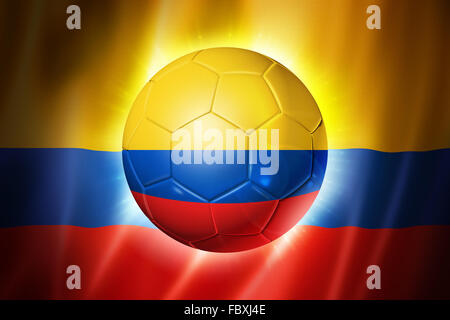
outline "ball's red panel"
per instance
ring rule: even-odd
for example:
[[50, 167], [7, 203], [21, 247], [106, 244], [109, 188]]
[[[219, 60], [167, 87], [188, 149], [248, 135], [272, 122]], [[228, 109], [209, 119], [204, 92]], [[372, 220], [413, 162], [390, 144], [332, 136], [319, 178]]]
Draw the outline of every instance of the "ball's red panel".
[[193, 241], [202, 239], [213, 236], [216, 232], [210, 208], [208, 203], [187, 202], [154, 197], [133, 192], [134, 197], [139, 204], [141, 208], [148, 206], [152, 217], [164, 230], [175, 234], [187, 241]]
[[265, 237], [261, 233], [256, 235], [242, 235], [238, 236], [224, 235], [217, 235], [209, 239], [203, 240], [196, 242], [192, 243], [192, 246], [196, 248], [208, 251], [225, 252], [230, 252], [241, 251], [255, 248], [261, 246], [272, 241]]
[[281, 200], [265, 201], [253, 203], [207, 203], [180, 201], [155, 197], [135, 192], [131, 192], [141, 208], [157, 226], [169, 235], [181, 242], [203, 250], [222, 252], [240, 251], [254, 248], [267, 243], [281, 236], [295, 225], [309, 209], [317, 195], [318, 191]]
[[266, 201], [249, 203], [215, 203], [211, 205], [212, 212], [219, 234], [239, 235], [252, 234], [261, 232], [268, 222], [277, 208], [278, 200], [274, 200], [270, 201]]
[[285, 233], [289, 230], [304, 216], [311, 206], [316, 198], [319, 191], [315, 191], [310, 193], [280, 200], [276, 212], [271, 219], [263, 232], [264, 235], [270, 239], [273, 240], [279, 237]]
[[133, 196], [135, 199], [140, 208], [146, 215], [149, 219], [153, 221], [154, 219], [149, 208], [147, 203], [145, 200], [145, 195], [141, 193], [132, 191]]

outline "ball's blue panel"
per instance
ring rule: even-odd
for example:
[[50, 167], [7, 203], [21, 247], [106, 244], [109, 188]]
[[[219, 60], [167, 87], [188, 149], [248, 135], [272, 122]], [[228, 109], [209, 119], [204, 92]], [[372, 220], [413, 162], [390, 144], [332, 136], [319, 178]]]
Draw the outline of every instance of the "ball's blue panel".
[[[211, 164], [205, 163], [206, 155], [209, 151], [205, 150], [192, 151], [192, 162], [194, 162], [196, 155], [203, 159], [201, 164], [192, 163], [188, 164], [183, 163], [179, 164], [172, 164], [172, 177], [194, 192], [209, 200], [213, 199], [228, 191], [232, 188], [242, 183], [248, 179], [248, 168], [247, 164], [226, 164], [226, 152], [222, 150], [216, 150], [220, 155], [222, 164], [215, 163]], [[234, 159], [237, 159], [237, 153]]]
[[269, 165], [254, 164], [250, 165], [250, 180], [268, 192], [276, 198], [281, 199], [287, 196], [296, 190], [306, 182], [310, 178], [312, 169], [312, 160], [313, 156], [311, 150], [279, 150], [278, 163], [277, 165], [272, 154], [272, 166], [278, 166], [278, 170], [276, 174], [272, 175], [263, 175], [261, 169]]
[[[188, 201], [205, 201], [231, 203], [235, 197], [224, 196], [251, 178], [255, 185], [267, 195], [269, 195], [269, 199], [261, 199], [261, 192], [255, 192], [255, 187], [247, 187], [240, 189], [239, 202], [254, 202], [278, 199], [282, 199], [288, 196], [303, 194], [319, 190], [324, 176], [327, 154], [326, 150], [313, 151], [307, 150], [279, 150], [278, 171], [272, 175], [261, 175], [261, 169], [268, 168], [269, 164], [226, 164], [225, 153], [223, 160], [224, 164], [172, 164], [172, 178], [185, 189], [198, 196], [193, 200], [184, 199], [184, 192], [179, 192], [177, 188], [164, 188], [164, 192], [156, 188], [151, 184], [146, 186], [144, 193], [148, 195], [177, 200]], [[165, 161], [171, 162], [167, 158], [171, 151], [163, 150], [141, 150], [137, 151], [129, 150], [124, 152], [124, 163], [127, 174], [134, 165], [134, 160], [137, 159], [143, 173], [148, 166], [148, 176], [158, 176], [157, 172], [159, 168], [166, 170], [161, 164]], [[133, 191], [142, 192], [138, 181], [130, 173], [129, 184]], [[245, 163], [249, 162], [249, 151], [245, 151]], [[133, 162], [127, 165], [126, 159]], [[192, 155], [191, 161], [195, 160]], [[234, 159], [238, 159], [236, 154]]]
[[122, 160], [126, 178], [131, 190], [132, 190], [136, 192], [144, 192], [144, 189], [142, 184], [139, 180], [134, 169], [132, 161], [131, 161], [129, 152], [125, 151], [122, 151]]
[[170, 165], [170, 151], [166, 150], [134, 150], [131, 152], [124, 149], [124, 153], [128, 153], [128, 157], [131, 162], [137, 177], [142, 185], [147, 186], [162, 180], [167, 179], [171, 176]]
[[292, 193], [287, 196], [290, 197], [304, 194], [312, 192], [319, 190], [323, 182], [327, 165], [328, 150], [312, 150], [313, 158], [312, 173], [310, 178], [299, 188]]
[[234, 188], [228, 192], [212, 201], [214, 203], [242, 203], [249, 202], [249, 198], [254, 202], [264, 201], [275, 200], [275, 198], [260, 188], [253, 184], [249, 181], [248, 181]]
[[192, 202], [207, 202], [207, 200], [198, 195], [194, 193], [190, 190], [173, 179], [171, 178], [157, 183], [145, 188], [145, 194], [150, 195], [157, 197]]

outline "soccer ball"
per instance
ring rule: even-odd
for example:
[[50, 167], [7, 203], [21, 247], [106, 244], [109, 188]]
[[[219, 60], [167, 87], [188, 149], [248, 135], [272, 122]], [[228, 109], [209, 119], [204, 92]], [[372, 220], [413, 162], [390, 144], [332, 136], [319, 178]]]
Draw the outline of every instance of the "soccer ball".
[[145, 85], [134, 102], [126, 124], [123, 140], [123, 160], [126, 177], [133, 195], [142, 210], [155, 225], [169, 236], [189, 246], [207, 251], [230, 252], [251, 249], [268, 243], [284, 234], [304, 216], [314, 201], [323, 181], [327, 159], [327, 145], [325, 129], [319, 109], [309, 91], [295, 75], [279, 63], [259, 53], [237, 48], [212, 48], [194, 52], [182, 57], [163, 68]]

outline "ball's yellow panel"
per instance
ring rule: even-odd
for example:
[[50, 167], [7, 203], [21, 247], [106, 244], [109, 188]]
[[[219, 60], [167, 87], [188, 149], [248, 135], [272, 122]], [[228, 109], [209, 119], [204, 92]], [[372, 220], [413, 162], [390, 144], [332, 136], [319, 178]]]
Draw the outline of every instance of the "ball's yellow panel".
[[[188, 149], [195, 150], [206, 150], [210, 149], [225, 150], [232, 150], [247, 149], [247, 138], [244, 131], [218, 116], [212, 113], [209, 113], [189, 123], [173, 133], [172, 135], [173, 139], [178, 135], [183, 135], [186, 137], [190, 137], [189, 145]], [[227, 145], [227, 137], [232, 143]], [[207, 136], [211, 137], [207, 140], [203, 137]], [[177, 143], [175, 140], [172, 147]], [[233, 139], [230, 138], [233, 134]], [[240, 140], [238, 143], [238, 136]], [[198, 143], [194, 140], [197, 139]]]
[[313, 141], [313, 149], [316, 150], [327, 150], [328, 148], [328, 144], [326, 134], [325, 126], [322, 121], [320, 125], [312, 135]]
[[[312, 138], [310, 133], [301, 125], [295, 121], [283, 114], [280, 114], [269, 121], [262, 126], [257, 131], [259, 137], [261, 137], [260, 129], [266, 129], [267, 138], [268, 144], [267, 148], [272, 149], [277, 149], [276, 145], [272, 145], [270, 129], [278, 129], [279, 143], [278, 150], [312, 150]], [[266, 149], [260, 146], [259, 146], [260, 149]]]
[[197, 117], [210, 111], [218, 78], [216, 74], [199, 65], [193, 63], [189, 63], [169, 71], [155, 81], [152, 80], [153, 84], [148, 101], [147, 116], [151, 119], [172, 132], [183, 125]]
[[280, 105], [282, 111], [303, 125], [311, 132], [315, 131], [321, 120], [321, 114], [314, 99], [308, 90], [300, 80], [291, 72], [279, 64], [275, 64], [265, 73], [264, 77], [273, 91]]
[[133, 104], [128, 117], [125, 128], [123, 138], [123, 146], [128, 145], [130, 139], [134, 133], [140, 122], [145, 116], [146, 112], [147, 101], [152, 83], [151, 81], [147, 82], [143, 89], [141, 90]]
[[225, 74], [220, 77], [213, 106], [213, 111], [246, 131], [257, 128], [272, 117], [281, 112], [274, 97], [267, 84], [261, 76], [246, 74]]
[[165, 76], [165, 75], [178, 68], [191, 62], [195, 56], [199, 53], [199, 51], [195, 51], [195, 52], [190, 53], [179, 58], [167, 65], [156, 73], [151, 79], [156, 81], [156, 80], [160, 79]]
[[171, 136], [170, 132], [162, 128], [153, 122], [143, 117], [138, 126], [132, 135], [128, 143], [124, 145], [124, 149], [129, 150], [170, 150], [170, 146]]
[[[314, 100], [304, 85], [289, 71], [269, 58], [247, 50], [231, 48], [215, 48], [191, 53], [173, 62], [160, 71], [142, 90], [134, 103], [125, 128], [123, 144], [124, 149], [171, 149], [183, 142], [181, 148], [194, 149], [242, 149], [265, 148], [258, 143], [253, 145], [255, 135], [260, 141], [263, 134], [267, 134], [267, 148], [276, 148], [271, 142], [271, 129], [278, 129], [279, 139], [278, 149], [294, 150], [327, 149], [324, 125], [317, 128], [321, 121], [320, 113]], [[218, 66], [220, 71], [220, 76], [202, 63], [207, 61]], [[269, 130], [258, 130], [252, 135], [243, 134], [257, 128]], [[228, 72], [221, 68], [236, 68]], [[314, 141], [311, 135], [309, 131], [314, 132]], [[202, 64], [195, 62], [198, 57]], [[182, 139], [180, 133], [186, 137]]]
[[272, 60], [265, 56], [251, 51], [237, 48], [211, 48], [213, 49], [202, 50], [194, 59], [194, 61], [209, 67], [219, 73], [229, 72], [252, 73], [261, 75], [273, 62]]

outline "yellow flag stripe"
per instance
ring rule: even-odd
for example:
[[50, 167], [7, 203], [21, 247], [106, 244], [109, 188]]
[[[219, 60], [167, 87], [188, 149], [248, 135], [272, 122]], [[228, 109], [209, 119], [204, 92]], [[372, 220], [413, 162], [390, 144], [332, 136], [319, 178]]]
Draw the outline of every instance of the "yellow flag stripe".
[[90, 1], [78, 1], [84, 17], [81, 30], [69, 31], [65, 25], [65, 2], [59, 2], [48, 5], [44, 2], [29, 3], [23, 0], [16, 6], [15, 15], [4, 17], [3, 21], [7, 28], [0, 29], [2, 70], [0, 104], [0, 148], [79, 148], [110, 151], [121, 151], [124, 126], [131, 106], [141, 88], [162, 67], [184, 54], [205, 48], [223, 46], [241, 47], [262, 53], [284, 64], [298, 76], [311, 92], [320, 108], [326, 128], [329, 149], [364, 148], [390, 152], [431, 150], [450, 147], [450, 65], [446, 48], [450, 34], [446, 14], [446, 0], [409, 5], [408, 1], [377, 1], [382, 13], [382, 30], [368, 30], [366, 24], [368, 2], [356, 0], [276, 1], [225, 1], [220, 3], [195, 0], [170, 2], [164, 1], [95, 4]]

